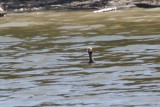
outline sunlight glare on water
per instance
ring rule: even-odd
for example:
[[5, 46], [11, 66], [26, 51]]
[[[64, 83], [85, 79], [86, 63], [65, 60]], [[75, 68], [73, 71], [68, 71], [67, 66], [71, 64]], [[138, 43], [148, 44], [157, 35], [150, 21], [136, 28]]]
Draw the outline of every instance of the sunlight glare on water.
[[[159, 107], [160, 105], [159, 99], [160, 99], [160, 43], [160, 18], [159, 9], [149, 9], [145, 10], [141, 9], [132, 9], [106, 13], [98, 13], [96, 14], [90, 11], [76, 11], [44, 12], [22, 13], [21, 14], [15, 13], [10, 14], [6, 17], [0, 19], [0, 82], [0, 103], [3, 107], [28, 106], [45, 107], [43, 106], [64, 107], [134, 107]], [[93, 47], [93, 56], [96, 62], [93, 64], [88, 64], [88, 58], [87, 47], [89, 46]]]

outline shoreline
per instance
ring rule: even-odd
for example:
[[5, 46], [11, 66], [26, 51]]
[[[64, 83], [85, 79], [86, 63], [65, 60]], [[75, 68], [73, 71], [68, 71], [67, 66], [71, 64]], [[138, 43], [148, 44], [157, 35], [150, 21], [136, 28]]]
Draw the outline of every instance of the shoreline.
[[70, 0], [73, 2], [60, 2], [56, 1], [56, 2], [53, 0], [49, 0], [36, 2], [33, 0], [34, 1], [16, 2], [0, 2], [1, 5], [0, 6], [3, 7], [4, 11], [7, 12], [32, 12], [37, 11], [54, 10], [91, 10], [95, 11], [98, 10], [105, 9], [109, 11], [111, 11], [117, 9], [117, 10], [119, 9], [132, 8], [136, 7], [141, 8], [151, 8], [160, 7], [160, 1], [156, 2], [146, 2], [142, 0], [121, 0], [117, 1], [113, 0], [108, 1], [106, 0], [92, 0], [94, 1], [88, 0], [80, 0], [82, 1], [76, 0]]

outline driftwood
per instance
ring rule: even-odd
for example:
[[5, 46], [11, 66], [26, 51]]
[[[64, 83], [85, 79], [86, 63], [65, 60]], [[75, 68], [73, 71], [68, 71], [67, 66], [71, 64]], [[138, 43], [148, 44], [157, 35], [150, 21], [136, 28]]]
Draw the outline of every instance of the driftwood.
[[113, 7], [108, 7], [94, 11], [92, 12], [96, 13], [103, 12], [108, 12], [117, 10], [127, 8], [131, 8], [135, 7], [142, 8], [156, 8], [160, 7], [160, 5], [156, 5], [143, 3], [135, 3], [137, 4], [123, 6]]
[[94, 13], [106, 12], [113, 11], [117, 10], [117, 7], [111, 7], [107, 8], [101, 9], [94, 11]]
[[156, 5], [144, 3], [136, 3], [136, 5], [135, 3], [136, 7], [143, 8], [155, 8], [160, 7], [160, 5]]
[[105, 12], [115, 11], [118, 10], [126, 8], [132, 8], [136, 6], [134, 5], [125, 5], [127, 6], [123, 6], [113, 7], [109, 7], [102, 9], [101, 9], [94, 11], [94, 13]]

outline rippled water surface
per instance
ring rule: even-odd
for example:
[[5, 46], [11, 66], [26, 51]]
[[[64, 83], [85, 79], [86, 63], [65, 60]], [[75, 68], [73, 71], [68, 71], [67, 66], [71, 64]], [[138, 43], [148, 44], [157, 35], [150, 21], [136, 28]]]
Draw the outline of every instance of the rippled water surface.
[[[4, 18], [0, 18], [0, 103], [3, 107], [28, 106], [42, 107], [46, 106], [59, 107], [160, 107], [160, 13], [160, 9], [149, 9], [145, 10], [141, 9], [133, 9], [107, 13], [100, 13], [96, 14], [90, 11], [86, 11], [44, 12], [14, 14], [10, 14]], [[86, 49], [89, 46], [93, 47], [93, 55], [96, 63], [92, 64], [88, 64], [88, 55]]]

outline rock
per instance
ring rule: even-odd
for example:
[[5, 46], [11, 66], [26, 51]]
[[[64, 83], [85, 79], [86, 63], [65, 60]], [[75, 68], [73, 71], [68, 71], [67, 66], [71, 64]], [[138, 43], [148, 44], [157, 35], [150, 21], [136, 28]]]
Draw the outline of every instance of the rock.
[[4, 11], [2, 7], [0, 7], [0, 17], [2, 17], [6, 16], [6, 12]]

